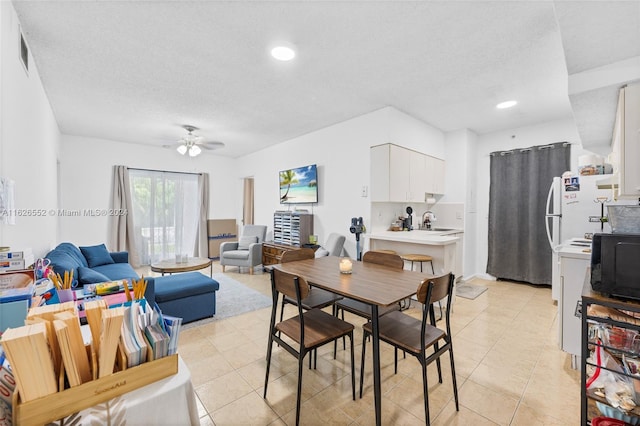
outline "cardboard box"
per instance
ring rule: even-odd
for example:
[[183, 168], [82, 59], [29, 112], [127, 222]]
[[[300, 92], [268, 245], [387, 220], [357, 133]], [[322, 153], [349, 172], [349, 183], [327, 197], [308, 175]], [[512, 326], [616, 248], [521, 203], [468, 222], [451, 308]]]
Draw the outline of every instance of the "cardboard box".
[[216, 260], [220, 258], [220, 244], [224, 242], [230, 242], [237, 241], [237, 227], [235, 219], [219, 219], [215, 220], [208, 220], [208, 238], [209, 258]]
[[237, 227], [235, 219], [217, 219], [215, 220], [207, 220], [208, 237], [237, 237]]

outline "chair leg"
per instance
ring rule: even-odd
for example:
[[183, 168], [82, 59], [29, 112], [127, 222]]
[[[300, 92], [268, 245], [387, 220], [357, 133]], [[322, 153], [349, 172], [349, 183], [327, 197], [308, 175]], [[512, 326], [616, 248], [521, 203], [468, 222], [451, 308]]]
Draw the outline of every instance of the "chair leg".
[[270, 368], [270, 364], [272, 352], [272, 348], [273, 342], [271, 334], [269, 337], [267, 355], [267, 364], [266, 368], [265, 381], [263, 398], [266, 398]]
[[362, 399], [363, 390], [364, 372], [365, 359], [366, 347], [366, 342], [367, 338], [366, 333], [363, 332], [363, 342], [362, 346], [361, 365], [360, 386], [360, 399]]
[[[346, 350], [345, 337], [345, 336], [342, 337], [343, 347], [343, 351]], [[344, 321], [344, 308], [342, 311], [341, 319]]]
[[[333, 315], [336, 317], [338, 317], [338, 312], [339, 314], [340, 308], [336, 305], [334, 303], [333, 308]], [[337, 339], [336, 339], [333, 341], [334, 345], [334, 357], [333, 355], [334, 360], [336, 359], [337, 351]]]
[[299, 425], [300, 419], [301, 394], [302, 379], [303, 361], [303, 353], [299, 353], [298, 378], [297, 396], [296, 409], [296, 426]]
[[425, 421], [426, 425], [430, 425], [429, 405], [428, 392], [427, 366], [426, 362], [424, 357], [426, 356], [423, 351], [423, 358], [421, 361], [423, 380], [423, 395], [424, 399], [425, 417]]
[[225, 272], [225, 265], [222, 265], [222, 272]]
[[451, 366], [452, 381], [453, 385], [454, 398], [456, 407], [456, 411], [459, 411], [458, 390], [455, 369], [454, 358], [452, 346], [452, 342], [449, 342], [449, 351]]
[[394, 374], [397, 374], [398, 354], [398, 348], [396, 347], [394, 347]]
[[[434, 304], [431, 304], [429, 308], [429, 315], [431, 324], [434, 326], [436, 325]], [[440, 356], [435, 359], [438, 373], [439, 383], [442, 383], [442, 371], [441, 367]], [[437, 341], [434, 345], [434, 353], [439, 351], [439, 345]]]
[[435, 275], [434, 267], [433, 265], [433, 261], [430, 261], [432, 272], [433, 275]]
[[351, 368], [352, 390], [352, 397], [355, 402], [356, 397], [355, 392], [355, 376], [354, 355], [354, 339], [353, 330], [349, 335], [350, 340], [351, 344]]

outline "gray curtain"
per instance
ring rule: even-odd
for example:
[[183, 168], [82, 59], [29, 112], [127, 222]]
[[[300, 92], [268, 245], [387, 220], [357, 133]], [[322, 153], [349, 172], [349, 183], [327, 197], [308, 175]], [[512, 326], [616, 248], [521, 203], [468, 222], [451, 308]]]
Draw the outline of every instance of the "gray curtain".
[[254, 224], [254, 178], [244, 178], [243, 183], [243, 225]]
[[112, 187], [111, 208], [126, 213], [122, 214], [115, 214], [111, 216], [109, 236], [109, 243], [112, 250], [129, 252], [129, 262], [135, 267], [139, 267], [141, 262], [137, 250], [135, 250], [135, 236], [133, 220], [133, 208], [131, 198], [129, 178], [129, 172], [127, 166], [117, 165], [113, 167], [113, 180]]
[[488, 254], [487, 273], [497, 278], [539, 284], [551, 285], [551, 250], [546, 236], [545, 225], [545, 209], [546, 199], [553, 177], [558, 176], [570, 168], [570, 145], [567, 141], [553, 144], [509, 151], [491, 153], [490, 170], [490, 188], [488, 238]]
[[208, 173], [201, 173], [198, 177], [198, 188], [200, 195], [200, 210], [198, 231], [196, 239], [196, 245], [194, 253], [197, 257], [208, 258], [208, 241], [207, 222], [209, 214], [209, 177]]

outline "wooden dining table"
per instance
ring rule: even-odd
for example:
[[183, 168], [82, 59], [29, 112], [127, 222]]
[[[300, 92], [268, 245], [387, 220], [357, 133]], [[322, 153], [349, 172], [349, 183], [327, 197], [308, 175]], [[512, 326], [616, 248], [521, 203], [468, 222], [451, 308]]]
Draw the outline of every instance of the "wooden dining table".
[[332, 256], [317, 258], [274, 265], [278, 269], [304, 278], [311, 285], [347, 297], [363, 302], [371, 306], [372, 312], [373, 369], [374, 381], [374, 395], [376, 419], [376, 425], [381, 426], [381, 390], [379, 332], [378, 325], [378, 308], [393, 305], [415, 294], [419, 285], [423, 279], [433, 275], [405, 270], [399, 270], [384, 266], [371, 263], [353, 261], [351, 274], [341, 274], [339, 265], [341, 258]]

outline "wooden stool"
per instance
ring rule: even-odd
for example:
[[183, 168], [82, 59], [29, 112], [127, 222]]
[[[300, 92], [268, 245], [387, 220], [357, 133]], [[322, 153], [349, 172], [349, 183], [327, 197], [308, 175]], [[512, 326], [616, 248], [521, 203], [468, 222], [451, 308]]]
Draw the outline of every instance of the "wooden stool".
[[420, 262], [420, 272], [423, 272], [423, 262], [428, 262], [431, 264], [432, 274], [435, 274], [433, 264], [433, 260], [432, 256], [420, 254], [405, 254], [400, 257], [405, 261], [411, 262], [411, 269], [413, 272], [413, 266], [414, 262]]
[[381, 249], [379, 250], [371, 250], [377, 252], [393, 254], [397, 254], [397, 252], [393, 250]]
[[[423, 272], [423, 262], [428, 262], [431, 264], [432, 274], [436, 275], [435, 274], [433, 264], [433, 260], [432, 256], [420, 254], [405, 254], [400, 257], [405, 261], [411, 262], [411, 269], [413, 272], [413, 266], [414, 262], [420, 262], [420, 272]], [[401, 307], [402, 311], [411, 307], [411, 300], [416, 298], [415, 294], [406, 302]], [[440, 312], [440, 317], [438, 320], [442, 319], [442, 306], [440, 301], [438, 301]]]

